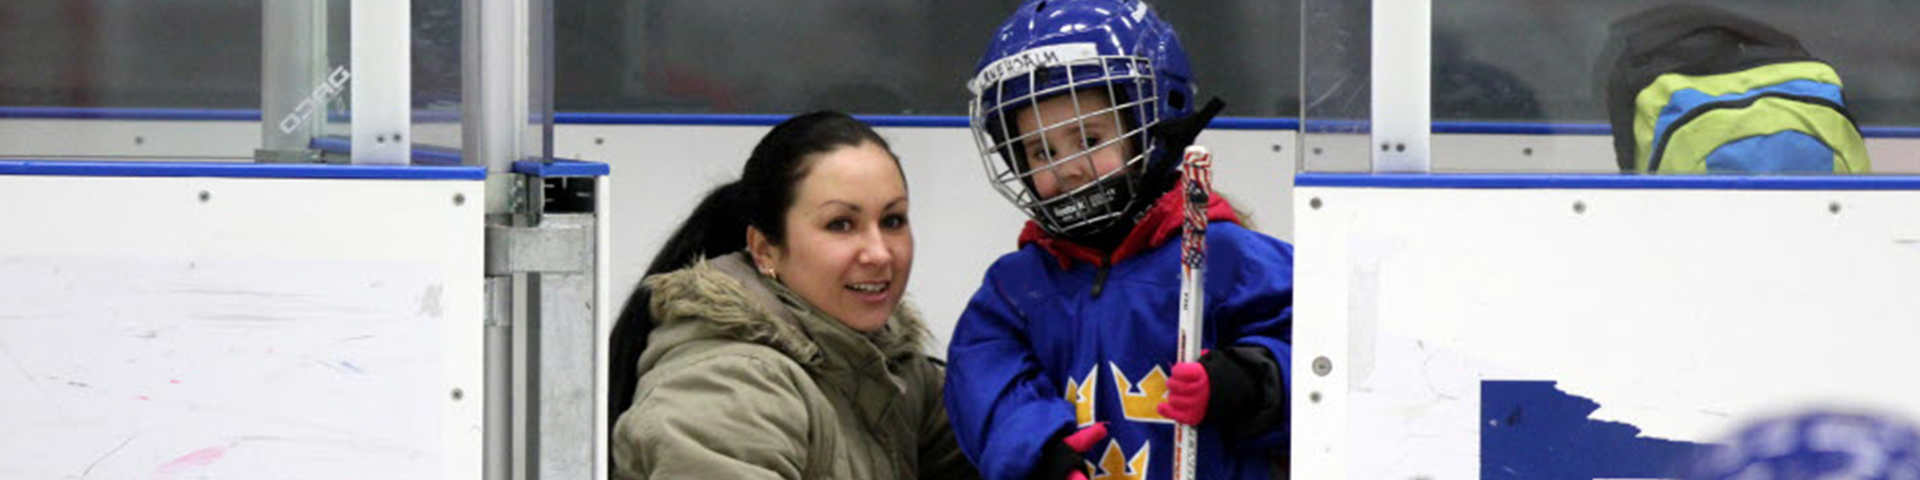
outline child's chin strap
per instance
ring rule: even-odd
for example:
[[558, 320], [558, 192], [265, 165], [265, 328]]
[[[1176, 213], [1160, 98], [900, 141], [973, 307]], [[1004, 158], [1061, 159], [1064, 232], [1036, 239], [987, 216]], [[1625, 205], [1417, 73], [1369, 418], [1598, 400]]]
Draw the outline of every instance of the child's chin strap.
[[1214, 97], [1204, 106], [1190, 115], [1162, 121], [1149, 128], [1149, 135], [1162, 140], [1167, 147], [1161, 154], [1177, 161], [1188, 146], [1192, 145], [1199, 134], [1224, 107], [1225, 103], [1218, 97]]
[[1127, 221], [1115, 222], [1110, 226], [1094, 232], [1088, 232], [1068, 239], [1086, 246], [1109, 252], [1118, 246], [1159, 197], [1170, 189], [1179, 179], [1180, 174], [1177, 166], [1186, 148], [1192, 144], [1200, 133], [1224, 107], [1225, 103], [1219, 97], [1214, 97], [1200, 109], [1186, 116], [1163, 120], [1149, 128], [1147, 134], [1152, 137], [1163, 141], [1164, 150], [1156, 152], [1159, 158], [1151, 159], [1147, 173], [1139, 180], [1141, 192], [1135, 192], [1125, 217]]
[[[1157, 153], [1161, 158], [1149, 160], [1154, 162], [1143, 182], [1147, 197], [1146, 206], [1150, 206], [1153, 200], [1173, 186], [1180, 178], [1178, 166], [1182, 159], [1185, 149], [1193, 144], [1199, 134], [1224, 107], [1224, 101], [1218, 97], [1214, 97], [1200, 109], [1186, 116], [1164, 120], [1149, 128], [1148, 135], [1161, 140], [1165, 148]], [[1144, 206], [1131, 214], [1136, 216], [1145, 213]]]

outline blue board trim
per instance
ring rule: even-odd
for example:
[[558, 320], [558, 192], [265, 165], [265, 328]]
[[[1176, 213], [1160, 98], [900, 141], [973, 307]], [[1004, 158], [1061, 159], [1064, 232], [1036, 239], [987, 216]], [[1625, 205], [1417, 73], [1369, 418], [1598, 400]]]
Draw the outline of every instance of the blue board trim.
[[[561, 124], [671, 125], [767, 126], [771, 126], [787, 119], [791, 115], [771, 114], [664, 114], [618, 113], [562, 112], [556, 114], [555, 122]], [[969, 126], [968, 118], [963, 116], [877, 115], [854, 115], [859, 119], [877, 127], [936, 128], [965, 128]], [[1300, 121], [1296, 118], [1242, 117], [1220, 117], [1212, 121], [1211, 128], [1242, 130], [1295, 130]]]
[[1211, 121], [1208, 128], [1235, 130], [1285, 130], [1294, 131], [1299, 129], [1300, 119], [1293, 117], [1218, 117]]
[[[516, 161], [512, 168], [514, 172], [537, 177], [593, 177], [610, 175], [610, 164], [560, 158], [555, 158], [553, 162], [546, 163], [530, 161]], [[456, 166], [462, 164], [462, 156], [458, 150], [443, 147], [415, 144], [411, 148], [411, 161], [414, 165], [437, 166]], [[313, 139], [311, 147], [326, 152], [345, 154], [351, 154], [351, 143], [348, 139], [337, 137], [323, 137]]]
[[1589, 135], [1606, 136], [1611, 135], [1611, 127], [1605, 124], [1501, 122], [1484, 122], [1455, 121], [1451, 122], [1435, 122], [1432, 126], [1432, 132], [1440, 134], [1497, 134], [1520, 135]]
[[561, 159], [556, 159], [552, 162], [522, 161], [514, 162], [512, 169], [515, 173], [537, 177], [597, 177], [610, 175], [610, 165], [606, 163]]
[[486, 169], [476, 166], [427, 166], [225, 163], [159, 162], [99, 162], [20, 160], [0, 160], [0, 175], [88, 176], [99, 177], [206, 177], [239, 178], [440, 180], [484, 180]]
[[260, 121], [261, 115], [258, 110], [136, 108], [53, 107], [12, 106], [0, 108], [0, 118], [63, 119], [165, 120], [242, 121]]
[[[0, 118], [157, 120], [258, 121], [261, 113], [257, 110], [63, 107], [16, 107], [0, 107]], [[773, 114], [669, 114], [558, 112], [554, 121], [561, 124], [772, 126], [789, 116]], [[1445, 121], [1433, 123], [1432, 133], [1455, 134], [1584, 135], [1611, 135], [1607, 124], [1582, 123]], [[856, 117], [880, 127], [924, 127], [963, 128], [969, 125], [965, 116], [861, 115]], [[1300, 119], [1293, 117], [1224, 117], [1213, 120], [1211, 128], [1241, 130], [1302, 130]], [[1309, 119], [1304, 130], [1310, 133], [1366, 133], [1369, 124], [1363, 120], [1341, 120]], [[1865, 138], [1920, 138], [1920, 126], [1862, 126], [1861, 131]], [[414, 114], [415, 121], [457, 121], [457, 113], [444, 111], [419, 111]]]
[[1920, 138], [1920, 127], [1892, 126], [1864, 126], [1859, 128], [1864, 138]]
[[1701, 190], [1890, 190], [1909, 191], [1920, 190], [1920, 176], [1833, 175], [1829, 176], [1741, 176], [1595, 174], [1586, 175], [1470, 174], [1389, 174], [1301, 173], [1294, 177], [1294, 187], [1404, 188], [1413, 189], [1674, 189]]

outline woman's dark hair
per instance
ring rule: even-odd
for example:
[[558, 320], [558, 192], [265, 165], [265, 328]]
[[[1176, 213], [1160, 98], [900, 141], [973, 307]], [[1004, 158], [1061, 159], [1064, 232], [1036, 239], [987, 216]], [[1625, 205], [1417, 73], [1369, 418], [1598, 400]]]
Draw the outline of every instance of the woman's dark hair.
[[[711, 190], [661, 248], [645, 271], [646, 276], [679, 270], [702, 260], [745, 250], [747, 226], [755, 227], [777, 246], [784, 241], [786, 212], [795, 199], [797, 186], [809, 171], [811, 156], [844, 147], [854, 147], [872, 142], [891, 153], [890, 145], [868, 125], [842, 112], [818, 111], [793, 117], [773, 127], [758, 143], [746, 163], [739, 179]], [[609, 427], [630, 406], [638, 379], [637, 360], [646, 347], [652, 325], [649, 292], [642, 286], [636, 286], [617, 318], [610, 340]]]

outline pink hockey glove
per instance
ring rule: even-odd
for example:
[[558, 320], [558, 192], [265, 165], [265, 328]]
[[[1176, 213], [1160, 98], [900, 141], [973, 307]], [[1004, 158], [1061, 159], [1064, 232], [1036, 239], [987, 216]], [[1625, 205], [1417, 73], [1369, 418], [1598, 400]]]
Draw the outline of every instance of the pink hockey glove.
[[1205, 418], [1210, 398], [1211, 383], [1206, 369], [1198, 362], [1183, 362], [1175, 365], [1167, 382], [1167, 400], [1156, 408], [1158, 413], [1166, 418], [1185, 425], [1198, 425]]
[[1074, 433], [1065, 437], [1061, 440], [1076, 452], [1084, 454], [1088, 452], [1094, 444], [1106, 438], [1107, 434], [1106, 422], [1098, 422], [1094, 424], [1080, 429]]
[[[1062, 442], [1074, 451], [1081, 454], [1085, 454], [1097, 443], [1107, 437], [1106, 422], [1098, 422], [1090, 426], [1085, 427], [1063, 438]], [[1087, 480], [1086, 473], [1077, 467], [1068, 473], [1067, 480]]]

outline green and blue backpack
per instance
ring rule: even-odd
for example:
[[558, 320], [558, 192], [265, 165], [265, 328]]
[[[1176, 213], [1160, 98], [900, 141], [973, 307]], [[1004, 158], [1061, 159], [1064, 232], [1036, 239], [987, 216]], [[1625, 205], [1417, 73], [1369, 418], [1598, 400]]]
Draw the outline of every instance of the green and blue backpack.
[[1846, 107], [1840, 76], [1832, 67], [1809, 54], [1795, 37], [1761, 23], [1717, 8], [1673, 4], [1638, 13], [1614, 23], [1599, 65], [1618, 164], [1622, 171], [1648, 173], [1797, 174], [1822, 173], [1866, 173], [1871, 167], [1861, 134]]

